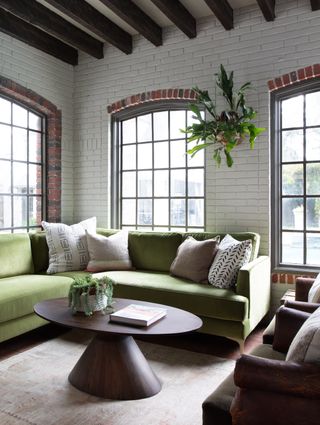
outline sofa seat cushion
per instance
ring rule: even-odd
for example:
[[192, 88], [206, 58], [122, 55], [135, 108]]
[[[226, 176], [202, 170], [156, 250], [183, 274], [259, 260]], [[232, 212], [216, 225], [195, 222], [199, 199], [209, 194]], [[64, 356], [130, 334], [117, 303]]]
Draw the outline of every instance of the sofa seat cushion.
[[90, 275], [92, 275], [92, 273], [85, 271], [70, 271], [68, 272], [63, 272], [57, 273], [53, 276], [69, 277], [67, 278], [75, 279], [80, 277], [84, 277]]
[[106, 274], [115, 281], [114, 296], [136, 299], [165, 304], [186, 310], [201, 316], [237, 321], [242, 321], [246, 319], [248, 315], [248, 302], [247, 298], [236, 294], [231, 290], [215, 288], [207, 284], [202, 284], [194, 283], [188, 280], [171, 276], [166, 273], [139, 271], [111, 271], [107, 272], [94, 274], [95, 278]]
[[1, 234], [0, 243], [0, 255], [1, 261], [0, 274], [0, 278], [4, 278], [19, 275], [29, 274], [34, 272], [34, 268], [32, 258], [31, 243], [28, 234], [24, 233], [18, 233], [14, 234]]
[[37, 275], [23, 275], [19, 276], [0, 279], [0, 322], [4, 322], [33, 313], [33, 306], [38, 302], [47, 299], [67, 296], [72, 279], [64, 277]]

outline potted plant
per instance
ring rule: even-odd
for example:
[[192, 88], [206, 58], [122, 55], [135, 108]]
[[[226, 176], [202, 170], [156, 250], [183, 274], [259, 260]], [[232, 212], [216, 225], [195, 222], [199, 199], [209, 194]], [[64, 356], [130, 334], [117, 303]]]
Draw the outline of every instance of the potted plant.
[[82, 312], [87, 316], [91, 316], [96, 311], [100, 311], [104, 314], [112, 311], [113, 280], [106, 276], [99, 278], [95, 278], [90, 275], [90, 276], [76, 278], [70, 287], [69, 294], [69, 307], [71, 307], [72, 313]]
[[[246, 105], [245, 92], [252, 87], [250, 81], [241, 86], [239, 90], [235, 92], [233, 80], [233, 71], [228, 75], [223, 65], [220, 65], [220, 71], [216, 74], [216, 86], [220, 89], [225, 100], [227, 108], [218, 114], [215, 103], [210, 97], [207, 91], [200, 90], [198, 87], [193, 88], [197, 96], [196, 103], [189, 105], [189, 109], [194, 113], [195, 122], [182, 131], [188, 135], [188, 142], [196, 141], [196, 145], [186, 152], [192, 156], [201, 150], [211, 146], [215, 147], [214, 148], [213, 158], [219, 166], [221, 163], [221, 154], [224, 153], [228, 167], [232, 167], [233, 161], [230, 152], [243, 141], [248, 140], [252, 149], [257, 136], [266, 129], [256, 127], [252, 121], [256, 115], [256, 111], [251, 107]], [[205, 112], [204, 118], [201, 112]]]

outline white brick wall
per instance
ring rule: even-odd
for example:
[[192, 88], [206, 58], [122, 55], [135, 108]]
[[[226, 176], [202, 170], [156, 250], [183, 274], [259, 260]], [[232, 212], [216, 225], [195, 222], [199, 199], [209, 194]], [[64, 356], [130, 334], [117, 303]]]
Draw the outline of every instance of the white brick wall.
[[45, 98], [50, 101], [62, 110], [62, 220], [65, 222], [72, 222], [73, 218], [73, 80], [74, 72], [72, 66], [50, 56], [0, 32], [0, 75], [8, 78], [34, 91]]

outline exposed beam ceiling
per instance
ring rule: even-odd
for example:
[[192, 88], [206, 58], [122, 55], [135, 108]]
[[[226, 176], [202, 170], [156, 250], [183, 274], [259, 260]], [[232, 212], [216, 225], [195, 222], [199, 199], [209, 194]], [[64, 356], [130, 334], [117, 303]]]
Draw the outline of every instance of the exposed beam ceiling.
[[89, 30], [103, 39], [128, 54], [132, 52], [132, 36], [123, 30], [85, 1], [83, 0], [46, 0], [46, 2], [50, 4]]
[[161, 11], [163, 13], [182, 31], [190, 38], [193, 38], [197, 36], [196, 29], [196, 20], [182, 4], [177, 0], [174, 1], [170, 0], [151, 0]]
[[320, 10], [320, 0], [311, 0], [311, 6], [313, 11]]
[[7, 0], [0, 0], [0, 7], [29, 23], [45, 31], [51, 35], [81, 50], [98, 59], [103, 58], [103, 43], [95, 39], [85, 32], [79, 29], [34, 0], [21, 0], [17, 1]]
[[267, 22], [268, 21], [273, 21], [275, 18], [275, 0], [257, 0], [257, 2]]
[[234, 28], [233, 21], [233, 10], [227, 0], [205, 0], [206, 3], [213, 12], [217, 18], [221, 23], [226, 30], [230, 30]]
[[78, 51], [57, 39], [33, 26], [8, 12], [0, 8], [0, 31], [5, 33], [11, 36], [51, 55], [63, 61], [72, 65], [77, 65], [78, 61]]
[[152, 19], [130, 0], [100, 0], [100, 2], [107, 6], [113, 12], [123, 20], [138, 31], [142, 35], [152, 43], [156, 46], [162, 45], [162, 30], [160, 26], [155, 23]]

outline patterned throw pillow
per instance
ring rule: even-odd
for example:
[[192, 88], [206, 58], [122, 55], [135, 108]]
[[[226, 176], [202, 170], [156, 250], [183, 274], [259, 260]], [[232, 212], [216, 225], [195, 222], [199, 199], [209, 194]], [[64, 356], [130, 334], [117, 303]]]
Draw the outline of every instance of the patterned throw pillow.
[[88, 264], [89, 256], [86, 238], [86, 230], [95, 233], [96, 229], [96, 217], [92, 217], [79, 223], [70, 226], [60, 223], [49, 223], [44, 221], [41, 223], [46, 233], [46, 238], [49, 250], [49, 266], [47, 272], [48, 274], [52, 274], [60, 272], [80, 270], [84, 270]]
[[301, 362], [311, 362], [320, 363], [320, 307], [314, 311], [310, 317], [305, 321], [297, 333], [292, 341], [286, 356], [286, 361]]
[[320, 272], [309, 290], [308, 297], [308, 302], [313, 303], [320, 303]]
[[90, 259], [86, 269], [91, 272], [100, 272], [110, 270], [132, 270], [132, 265], [129, 254], [128, 247], [128, 232], [124, 230], [108, 237], [101, 235], [86, 232], [88, 249]]
[[[217, 254], [209, 271], [208, 280], [211, 285], [218, 288], [228, 289], [234, 287], [236, 283], [238, 273], [241, 267], [249, 261], [252, 249], [252, 241], [248, 240], [240, 242], [232, 238], [236, 243], [231, 244], [221, 241]], [[220, 246], [224, 247], [222, 250]]]

